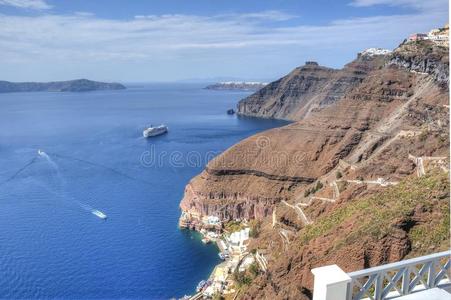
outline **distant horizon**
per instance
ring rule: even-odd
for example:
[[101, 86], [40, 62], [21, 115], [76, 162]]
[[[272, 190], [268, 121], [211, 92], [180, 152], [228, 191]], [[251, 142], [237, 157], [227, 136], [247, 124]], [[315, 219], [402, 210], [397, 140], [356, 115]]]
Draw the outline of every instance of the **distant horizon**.
[[198, 79], [194, 78], [190, 79], [183, 79], [171, 81], [127, 81], [111, 80], [107, 80], [95, 79], [87, 77], [82, 77], [84, 78], [79, 78], [63, 79], [47, 81], [30, 80], [24, 81], [17, 81], [5, 80], [0, 78], [0, 82], [5, 81], [13, 83], [22, 83], [29, 82], [40, 83], [57, 82], [61, 82], [79, 80], [87, 80], [99, 82], [120, 83], [125, 85], [130, 84], [168, 84], [175, 83], [198, 84], [219, 83], [227, 81], [236, 82], [260, 82], [262, 83], [275, 81], [280, 78], [270, 79], [243, 79], [235, 78], [227, 79], [227, 77], [224, 79], [220, 79], [216, 80], [212, 79]]
[[317, 61], [322, 65], [333, 68], [341, 68], [355, 57], [357, 53], [371, 47], [394, 49], [411, 33], [424, 32], [448, 24], [448, 0], [341, 0], [332, 2], [323, 0], [313, 2], [294, 0], [280, 2], [267, 0], [239, 2], [219, 0], [212, 4], [207, 0], [190, 1], [180, 0], [156, 0], [151, 2], [125, 2], [121, 0], [75, 1], [35, 0], [0, 0], [0, 44], [1, 62], [0, 79], [15, 82], [43, 82], [82, 78], [108, 82], [175, 82], [196, 80], [200, 78], [241, 78], [238, 80], [253, 80], [279, 78], [309, 60]]

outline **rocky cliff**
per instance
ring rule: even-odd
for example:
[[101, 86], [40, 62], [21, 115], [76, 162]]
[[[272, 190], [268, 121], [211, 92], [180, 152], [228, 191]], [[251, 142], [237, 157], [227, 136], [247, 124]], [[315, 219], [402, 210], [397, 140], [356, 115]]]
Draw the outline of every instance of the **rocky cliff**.
[[357, 59], [340, 70], [335, 70], [320, 66], [314, 62], [308, 62], [303, 66], [297, 68], [286, 76], [268, 85], [257, 92], [240, 101], [238, 105], [238, 114], [249, 116], [295, 120], [300, 120], [307, 116], [312, 110], [330, 105], [342, 97], [349, 91], [360, 84], [369, 73], [382, 67], [394, 65], [405, 70], [431, 75], [439, 84], [447, 85], [449, 81], [449, 59], [447, 54], [448, 48], [439, 46], [430, 41], [425, 40], [412, 43], [404, 43], [393, 52], [387, 51], [372, 52], [364, 51], [358, 55]]
[[369, 71], [379, 68], [383, 62], [382, 56], [378, 55], [374, 56], [370, 56], [362, 55], [342, 69], [338, 70], [320, 66], [315, 62], [308, 62], [303, 66], [297, 68], [286, 76], [268, 85], [252, 95], [240, 101], [238, 105], [238, 113], [242, 115], [249, 116], [295, 120], [299, 120], [307, 116], [312, 111], [332, 104], [342, 97], [351, 89], [362, 82]]
[[402, 45], [390, 56], [387, 64], [396, 66], [415, 72], [425, 73], [431, 75], [438, 83], [448, 87], [449, 83], [449, 57], [446, 53], [450, 50], [448, 48], [435, 45], [432, 41], [424, 40], [414, 43], [406, 43]]
[[[330, 263], [337, 263], [350, 270], [401, 259], [407, 255], [427, 253], [427, 248], [413, 246], [407, 227], [403, 227], [406, 220], [394, 214], [387, 221], [390, 226], [373, 233], [370, 229], [360, 230], [359, 220], [365, 217], [363, 213], [377, 212], [384, 204], [362, 211], [351, 208], [374, 195], [389, 195], [382, 198], [392, 201], [399, 198], [395, 188], [407, 185], [409, 191], [417, 183], [429, 188], [427, 181], [414, 181], [415, 177], [437, 174], [433, 182], [442, 182], [433, 188], [446, 197], [450, 182], [440, 177], [442, 172], [448, 172], [449, 148], [448, 52], [430, 43], [406, 43], [391, 53], [380, 55], [359, 55], [356, 60], [339, 70], [322, 67], [311, 62], [239, 102], [239, 114], [246, 115], [297, 120], [292, 124], [255, 135], [235, 145], [211, 161], [205, 170], [188, 184], [181, 205], [183, 211], [193, 216], [216, 215], [225, 221], [235, 219], [259, 219], [262, 223], [262, 233], [252, 242], [254, 248], [265, 253], [269, 262], [268, 272], [258, 276], [242, 295], [244, 299], [259, 298], [298, 299], [311, 297], [310, 267]], [[421, 203], [430, 208], [433, 202], [427, 202], [425, 192], [410, 198], [409, 206], [412, 216], [421, 215], [423, 209], [416, 206]], [[322, 224], [328, 219], [341, 220], [333, 213], [341, 208], [346, 210], [344, 222]], [[446, 219], [447, 200], [440, 203], [439, 221]], [[417, 222], [430, 222], [434, 213], [426, 217]], [[441, 240], [430, 246], [439, 247], [448, 241]], [[354, 240], [346, 239], [346, 232], [356, 236]], [[317, 235], [325, 226], [327, 231]], [[392, 186], [390, 194], [383, 194]], [[402, 182], [417, 182], [412, 185]]]
[[0, 93], [21, 92], [40, 92], [44, 91], [51, 92], [82, 92], [100, 90], [116, 90], [125, 89], [126, 87], [121, 84], [117, 83], [108, 83], [93, 81], [85, 79], [77, 79], [77, 80], [50, 82], [16, 82], [0, 81]]
[[[447, 155], [446, 143], [436, 144], [427, 139], [422, 143], [415, 143], [399, 137], [405, 133], [419, 134], [428, 128], [437, 127], [447, 130], [448, 98], [446, 90], [435, 81], [435, 76], [414, 72], [407, 68], [389, 63], [390, 57], [360, 57], [342, 70], [332, 70], [311, 63], [294, 71], [280, 80], [272, 83], [252, 96], [240, 102], [240, 112], [246, 111], [243, 106], [252, 104], [257, 110], [256, 115], [302, 118], [302, 121], [253, 136], [237, 144], [209, 163], [205, 171], [190, 182], [180, 207], [185, 210], [193, 210], [203, 214], [218, 214], [225, 218], [261, 218], [272, 212], [273, 204], [302, 194], [308, 185], [338, 168], [340, 160], [353, 166], [354, 177], [375, 178], [385, 176], [389, 179], [397, 179], [414, 171], [414, 165], [407, 159], [410, 152], [420, 155]], [[391, 166], [378, 164], [384, 155], [392, 162]], [[263, 93], [266, 95], [263, 102], [256, 97]], [[396, 154], [385, 155], [395, 148]], [[280, 101], [289, 98], [293, 101]], [[282, 107], [276, 110], [275, 106]]]

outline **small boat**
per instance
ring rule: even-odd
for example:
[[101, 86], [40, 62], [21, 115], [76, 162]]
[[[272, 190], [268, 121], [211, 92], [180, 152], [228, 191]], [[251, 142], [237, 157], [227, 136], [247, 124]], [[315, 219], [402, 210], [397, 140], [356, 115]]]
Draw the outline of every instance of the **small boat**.
[[203, 290], [207, 283], [205, 280], [201, 280], [198, 284], [196, 288], [196, 291], [199, 292]]
[[208, 238], [203, 238], [202, 241], [204, 244], [207, 244], [211, 242], [212, 241]]
[[228, 115], [231, 115], [235, 114], [235, 110], [233, 109], [228, 109], [227, 112]]
[[168, 132], [168, 127], [165, 125], [164, 124], [154, 127], [152, 125], [143, 131], [143, 135], [145, 139], [146, 138], [160, 135], [164, 134]]
[[106, 220], [107, 218], [107, 216], [105, 214], [98, 210], [93, 210], [91, 213], [100, 218]]
[[221, 260], [225, 260], [231, 256], [227, 253], [229, 252], [220, 252], [218, 255]]
[[43, 156], [44, 154], [43, 150], [42, 152], [41, 149], [38, 149], [38, 155]]

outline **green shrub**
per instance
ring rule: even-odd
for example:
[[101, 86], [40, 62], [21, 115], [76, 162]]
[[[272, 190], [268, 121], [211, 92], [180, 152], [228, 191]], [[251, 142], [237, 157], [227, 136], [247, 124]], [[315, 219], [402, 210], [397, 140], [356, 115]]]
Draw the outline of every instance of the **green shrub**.
[[245, 227], [240, 223], [242, 222], [234, 221], [229, 221], [224, 225], [224, 229], [228, 232], [230, 232], [230, 233], [242, 230]]
[[323, 187], [323, 185], [321, 181], [318, 181], [315, 188], [315, 192], [319, 190]]
[[246, 275], [246, 272], [239, 272], [239, 268], [237, 267], [234, 272], [233, 274], [233, 278], [239, 288], [245, 285], [249, 285], [252, 281], [252, 280], [253, 279]]
[[256, 262], [255, 262], [251, 264], [249, 268], [249, 272], [253, 275], [254, 279], [259, 273], [259, 268]]

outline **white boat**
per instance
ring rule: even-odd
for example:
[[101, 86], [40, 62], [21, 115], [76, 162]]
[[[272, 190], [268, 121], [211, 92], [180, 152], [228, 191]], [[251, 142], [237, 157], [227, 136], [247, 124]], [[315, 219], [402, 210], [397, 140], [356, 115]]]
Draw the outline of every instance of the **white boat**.
[[98, 210], [93, 210], [91, 213], [98, 217], [102, 219], [107, 219], [107, 216], [105, 214]]
[[44, 152], [39, 149], [38, 150], [38, 154], [41, 156], [45, 155], [44, 154]]
[[167, 126], [162, 124], [156, 127], [151, 126], [143, 131], [143, 136], [146, 138], [161, 135], [169, 131]]

